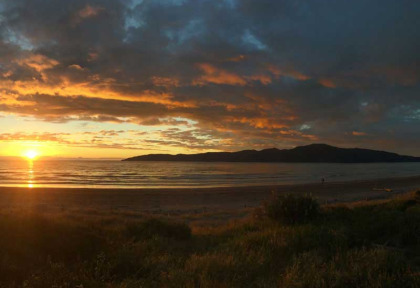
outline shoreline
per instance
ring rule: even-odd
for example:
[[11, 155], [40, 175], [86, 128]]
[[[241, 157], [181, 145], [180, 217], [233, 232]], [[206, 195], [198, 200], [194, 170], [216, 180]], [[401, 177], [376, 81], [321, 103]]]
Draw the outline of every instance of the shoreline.
[[113, 211], [143, 213], [184, 214], [189, 213], [227, 211], [233, 212], [256, 207], [271, 197], [273, 193], [283, 193], [312, 194], [321, 204], [390, 198], [396, 195], [410, 191], [420, 189], [420, 175], [418, 176], [339, 182], [316, 183], [285, 185], [248, 186], [203, 188], [140, 188], [134, 189], [112, 188], [107, 189], [95, 188], [56, 188], [0, 187], [0, 209], [20, 209], [41, 211], [60, 210], [82, 210]]
[[95, 185], [90, 185], [93, 187], [87, 187], [88, 185], [78, 187], [52, 186], [41, 186], [29, 187], [28, 184], [23, 184], [19, 186], [5, 185], [0, 184], [0, 194], [2, 190], [30, 190], [71, 191], [79, 190], [92, 192], [97, 191], [108, 191], [117, 192], [121, 191], [142, 192], [163, 191], [167, 192], [172, 191], [174, 192], [198, 190], [202, 191], [209, 190], [207, 191], [220, 190], [230, 190], [249, 189], [254, 188], [258, 190], [269, 188], [297, 187], [302, 186], [321, 186], [353, 184], [382, 183], [391, 183], [413, 181], [415, 182], [420, 181], [420, 175], [413, 176], [383, 178], [360, 179], [337, 181], [332, 181], [323, 183], [319, 182], [296, 183], [278, 184], [254, 185], [238, 185], [206, 186], [188, 187], [190, 186], [168, 187], [165, 186], [161, 187], [156, 186], [146, 187], [132, 187], [128, 186], [114, 187], [110, 185], [108, 186], [95, 187]]

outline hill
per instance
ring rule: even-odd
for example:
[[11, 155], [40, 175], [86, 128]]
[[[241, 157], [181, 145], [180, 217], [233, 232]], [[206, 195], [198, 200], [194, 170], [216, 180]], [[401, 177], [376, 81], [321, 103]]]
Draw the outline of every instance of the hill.
[[406, 156], [389, 152], [357, 148], [341, 148], [332, 146], [325, 144], [313, 144], [305, 146], [301, 146], [291, 149], [284, 149], [280, 150], [276, 148], [265, 149], [260, 151], [254, 150], [246, 150], [235, 152], [212, 152], [193, 154], [179, 154], [175, 155], [167, 154], [152, 154], [133, 157], [122, 160], [125, 161], [174, 161], [197, 162], [303, 162], [326, 163], [362, 163], [385, 162], [420, 162], [420, 157]]

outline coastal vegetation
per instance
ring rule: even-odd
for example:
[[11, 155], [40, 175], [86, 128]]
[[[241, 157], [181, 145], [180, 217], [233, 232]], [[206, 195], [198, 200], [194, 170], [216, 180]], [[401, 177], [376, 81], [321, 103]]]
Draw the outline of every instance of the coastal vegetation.
[[4, 211], [0, 214], [0, 287], [332, 287], [420, 287], [420, 190], [394, 199], [319, 206], [310, 196], [278, 196], [258, 209], [248, 218], [220, 225], [195, 226], [168, 218], [109, 218], [54, 216], [37, 213], [11, 213]]

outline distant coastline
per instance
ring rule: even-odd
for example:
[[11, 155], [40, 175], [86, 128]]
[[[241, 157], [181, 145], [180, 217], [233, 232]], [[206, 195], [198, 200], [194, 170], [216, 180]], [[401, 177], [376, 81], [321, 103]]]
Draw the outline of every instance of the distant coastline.
[[191, 162], [265, 162], [308, 163], [370, 163], [393, 162], [420, 162], [420, 157], [401, 155], [394, 153], [369, 149], [355, 148], [341, 148], [332, 146], [325, 144], [310, 144], [312, 145], [301, 146], [291, 149], [284, 149], [280, 150], [276, 148], [265, 149], [260, 151], [254, 150], [246, 150], [235, 152], [212, 152], [193, 154], [179, 154], [175, 155], [169, 154], [153, 154], [131, 157], [121, 161], [168, 161]]

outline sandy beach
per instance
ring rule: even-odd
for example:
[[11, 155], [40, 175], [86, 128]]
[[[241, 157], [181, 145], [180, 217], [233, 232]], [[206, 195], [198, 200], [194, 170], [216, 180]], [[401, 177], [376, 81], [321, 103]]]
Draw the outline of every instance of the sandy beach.
[[370, 180], [363, 181], [320, 183], [293, 185], [265, 186], [233, 187], [182, 189], [181, 188], [167, 189], [104, 189], [72, 188], [35, 188], [13, 187], [0, 187], [0, 207], [3, 211], [16, 209], [40, 212], [67, 212], [71, 213], [75, 211], [87, 213], [147, 213], [169, 215], [204, 214], [214, 214], [221, 213], [228, 216], [242, 215], [260, 205], [264, 201], [270, 198], [273, 193], [309, 193], [318, 199], [321, 204], [341, 202], [347, 202], [388, 198], [398, 194], [420, 189], [420, 176], [413, 177]]

